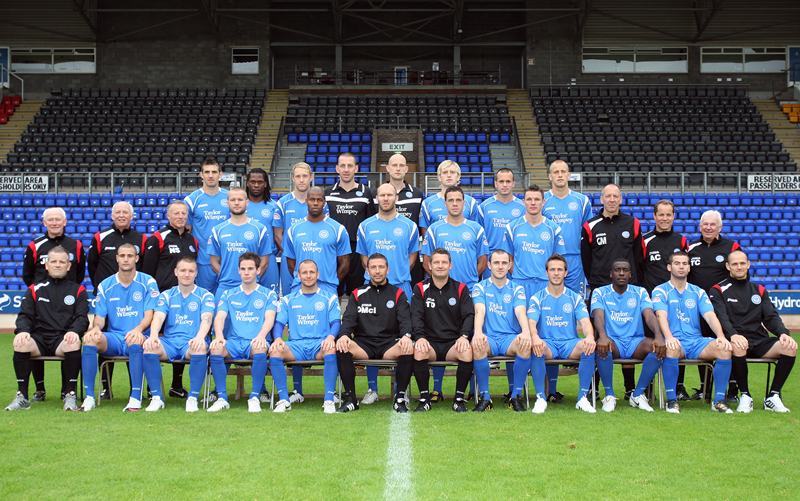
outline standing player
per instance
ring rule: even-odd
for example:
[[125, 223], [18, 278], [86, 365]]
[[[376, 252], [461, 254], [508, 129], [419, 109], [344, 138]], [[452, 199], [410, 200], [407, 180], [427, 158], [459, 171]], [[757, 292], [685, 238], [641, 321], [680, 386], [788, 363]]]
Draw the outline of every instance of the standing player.
[[[414, 286], [411, 309], [414, 346], [414, 373], [420, 393], [420, 399], [415, 412], [424, 412], [430, 410], [432, 401], [429, 389], [429, 361], [444, 361], [457, 362], [455, 398], [452, 407], [455, 412], [467, 412], [465, 391], [471, 377], [473, 368], [473, 355], [470, 343], [474, 332], [474, 308], [468, 287], [463, 283], [451, 278], [450, 273], [452, 266], [450, 253], [446, 249], [436, 248], [430, 255], [430, 272], [431, 278]], [[452, 187], [448, 191], [453, 190], [458, 188]]]
[[299, 272], [296, 268], [296, 263], [306, 260], [313, 260], [318, 266], [320, 288], [333, 294], [337, 294], [338, 284], [343, 281], [348, 271], [348, 263], [350, 254], [349, 239], [346, 229], [339, 223], [325, 215], [325, 199], [322, 187], [310, 187], [306, 197], [308, 213], [306, 217], [288, 230], [284, 242], [284, 255], [289, 271], [294, 277], [292, 293], [300, 288]]
[[528, 298], [548, 285], [548, 281], [545, 264], [550, 256], [561, 253], [565, 251], [565, 243], [559, 226], [544, 217], [541, 212], [544, 201], [544, 191], [537, 185], [531, 185], [525, 192], [525, 215], [510, 222], [507, 226], [502, 248], [514, 256], [514, 268], [511, 274], [515, 283], [524, 287]]
[[111, 213], [112, 225], [107, 229], [94, 234], [88, 254], [88, 269], [89, 275], [95, 290], [102, 281], [117, 272], [117, 251], [120, 246], [127, 243], [133, 245], [139, 258], [138, 259], [137, 269], [141, 269], [146, 240], [146, 236], [133, 228], [131, 223], [134, 216], [133, 206], [128, 201], [118, 201], [112, 207]]
[[277, 295], [271, 290], [258, 284], [258, 270], [261, 264], [258, 254], [251, 252], [246, 252], [238, 256], [238, 270], [241, 282], [239, 286], [224, 291], [217, 304], [217, 311], [214, 320], [214, 330], [215, 336], [210, 346], [210, 366], [218, 397], [206, 412], [215, 413], [229, 408], [226, 380], [227, 376], [226, 357], [234, 359], [252, 359], [252, 390], [247, 401], [249, 413], [261, 412], [261, 403], [259, 398], [267, 371], [267, 351], [269, 347], [267, 337], [272, 329], [277, 307]]
[[[277, 203], [271, 199], [271, 188], [267, 173], [262, 168], [253, 168], [248, 171], [246, 178], [246, 190], [248, 198], [247, 211], [248, 216], [264, 225], [267, 229], [267, 235], [270, 243], [274, 243], [274, 233], [273, 224]], [[277, 247], [272, 244], [272, 251], [269, 255], [265, 273], [261, 277], [258, 283], [269, 288], [278, 294], [280, 285], [279, 266], [277, 262]]]
[[[433, 223], [446, 218], [448, 214], [448, 209], [446, 201], [446, 193], [449, 188], [458, 186], [461, 175], [461, 170], [459, 165], [455, 162], [451, 160], [445, 160], [439, 164], [437, 171], [437, 175], [441, 188], [440, 192], [429, 196], [422, 203], [419, 226], [421, 232], [426, 231]], [[469, 195], [464, 195], [463, 212], [465, 218], [474, 221], [479, 221], [480, 217], [479, 206], [474, 198]]]
[[[493, 407], [489, 390], [489, 374], [490, 370], [488, 356], [515, 356], [511, 381], [510, 404], [515, 411], [524, 411], [524, 403], [520, 396], [529, 370], [533, 370], [534, 374], [545, 373], [545, 360], [539, 355], [531, 366], [531, 338], [526, 316], [527, 302], [524, 287], [508, 279], [507, 274], [513, 263], [511, 255], [505, 250], [497, 249], [491, 252], [489, 267], [492, 276], [476, 284], [472, 294], [475, 314], [472, 348], [474, 359], [474, 366], [480, 397], [474, 411], [482, 412]], [[545, 389], [541, 387], [536, 390], [543, 394]], [[537, 402], [546, 402], [545, 398], [539, 398]], [[534, 375], [534, 380], [541, 379]]]
[[22, 301], [16, 321], [15, 336], [13, 340], [13, 364], [17, 380], [18, 390], [14, 400], [6, 407], [6, 411], [23, 410], [30, 408], [28, 397], [28, 386], [31, 369], [31, 357], [46, 356], [62, 356], [62, 379], [65, 383], [64, 411], [77, 411], [76, 387], [81, 361], [80, 349], [81, 343], [80, 338], [88, 327], [88, 303], [86, 291], [83, 286], [67, 278], [71, 265], [68, 251], [62, 247], [56, 246], [49, 249], [44, 265], [49, 275], [46, 279], [29, 287]]
[[[421, 190], [406, 183], [405, 178], [408, 172], [408, 166], [406, 162], [406, 158], [401, 154], [397, 153], [390, 157], [386, 166], [386, 170], [389, 178], [388, 182], [395, 187], [397, 194], [397, 212], [407, 217], [418, 226], [420, 221], [420, 213], [424, 195]], [[422, 273], [420, 273], [420, 281], [422, 278]]]
[[349, 269], [344, 280], [339, 283], [338, 292], [339, 296], [346, 295], [356, 288], [364, 284], [364, 267], [357, 252], [357, 235], [359, 225], [368, 218], [376, 213], [375, 203], [373, 194], [368, 186], [355, 181], [355, 176], [359, 169], [354, 154], [348, 152], [339, 154], [336, 169], [339, 179], [332, 187], [325, 191], [325, 195], [330, 217], [345, 227], [350, 238], [351, 250], [349, 261]]
[[84, 337], [84, 345], [82, 357], [82, 366], [86, 396], [82, 406], [82, 411], [91, 411], [95, 406], [94, 381], [98, 367], [98, 353], [108, 356], [128, 356], [131, 387], [130, 399], [124, 410], [128, 412], [140, 411], [143, 379], [143, 353], [142, 346], [151, 323], [159, 292], [155, 279], [150, 276], [136, 270], [136, 264], [139, 258], [136, 248], [131, 244], [125, 243], [116, 248], [118, 272], [104, 280], [98, 287], [96, 294], [95, 313], [93, 324]]
[[[602, 402], [602, 411], [611, 412], [616, 408], [616, 399], [613, 388], [613, 359], [618, 358], [643, 360], [643, 366], [638, 383], [629, 400], [631, 406], [642, 409], [649, 412], [653, 411], [644, 392], [661, 366], [661, 361], [666, 353], [663, 336], [660, 331], [657, 320], [653, 312], [651, 299], [644, 288], [629, 284], [631, 276], [630, 262], [620, 258], [612, 264], [611, 278], [612, 284], [600, 287], [593, 292], [591, 302], [591, 311], [595, 330], [597, 334], [597, 355], [596, 362], [606, 395]], [[645, 337], [642, 318], [654, 334], [654, 338]]]
[[[732, 413], [725, 402], [726, 393], [731, 369], [731, 344], [725, 337], [721, 326], [706, 292], [697, 286], [686, 281], [690, 270], [690, 263], [688, 254], [682, 251], [671, 255], [668, 261], [668, 268], [671, 276], [670, 281], [655, 287], [652, 298], [661, 331], [664, 335], [667, 352], [662, 368], [667, 401], [666, 412], [679, 414], [680, 409], [677, 399], [676, 390], [678, 375], [679, 358], [715, 360], [714, 375], [715, 391], [712, 410], [722, 413]], [[702, 336], [700, 326], [700, 317], [706, 321], [716, 336], [716, 340]]]
[[228, 218], [230, 214], [227, 205], [227, 191], [220, 188], [219, 184], [222, 173], [220, 165], [213, 157], [208, 157], [200, 167], [200, 175], [202, 182], [202, 187], [194, 191], [184, 199], [188, 209], [188, 219], [193, 233], [200, 243], [197, 260], [198, 268], [197, 285], [213, 293], [217, 290], [217, 277], [210, 264], [209, 243], [212, 228]]
[[186, 412], [194, 412], [198, 410], [197, 400], [204, 381], [208, 362], [206, 340], [210, 330], [215, 307], [214, 297], [211, 293], [196, 285], [197, 267], [196, 261], [192, 256], [180, 258], [173, 272], [179, 284], [161, 293], [154, 311], [151, 327], [151, 334], [144, 344], [143, 368], [152, 394], [151, 402], [145, 410], [150, 412], [159, 411], [165, 406], [161, 393], [161, 361], [183, 361], [189, 358], [190, 372], [190, 390], [187, 399]]
[[366, 267], [370, 277], [369, 283], [353, 291], [349, 298], [336, 341], [338, 369], [345, 391], [342, 406], [338, 412], [346, 412], [357, 410], [359, 406], [355, 393], [355, 372], [353, 360], [377, 359], [390, 360], [397, 360], [396, 375], [397, 387], [393, 406], [396, 412], [403, 413], [408, 411], [405, 400], [406, 392], [414, 367], [411, 315], [407, 297], [402, 289], [388, 282], [387, 278], [391, 268], [386, 257], [378, 252], [368, 257]]
[[[481, 203], [479, 213], [480, 218], [479, 223], [483, 226], [490, 251], [501, 249], [507, 225], [524, 214], [526, 205], [514, 195], [515, 182], [513, 170], [506, 168], [501, 168], [494, 173], [494, 184], [496, 192], [492, 197], [488, 198]], [[489, 278], [491, 274], [488, 269], [483, 275], [484, 279]]]
[[[597, 412], [587, 398], [595, 370], [595, 343], [593, 330], [583, 298], [577, 293], [565, 287], [564, 281], [567, 274], [567, 266], [566, 259], [559, 255], [552, 255], [546, 263], [548, 286], [531, 296], [528, 311], [529, 327], [532, 339], [532, 351], [535, 356], [543, 356], [548, 360], [552, 358], [578, 360], [579, 391], [575, 408], [588, 413]], [[540, 403], [541, 395], [534, 404], [533, 412], [542, 413], [546, 410], [547, 401]], [[539, 380], [534, 382], [537, 389], [544, 387], [544, 374], [538, 374]], [[577, 334], [578, 326], [585, 337], [581, 339]]]
[[[304, 162], [298, 162], [293, 165], [291, 171], [292, 184], [293, 190], [279, 199], [274, 213], [273, 226], [275, 243], [278, 250], [283, 254], [285, 246], [284, 240], [287, 232], [292, 226], [305, 219], [308, 212], [306, 201], [307, 193], [313, 182], [313, 175], [310, 165]], [[281, 290], [284, 295], [290, 291], [293, 281], [293, 274], [288, 270], [286, 257], [282, 256], [280, 270]]]
[[[324, 397], [323, 412], [327, 414], [335, 413], [334, 395], [337, 376], [336, 337], [339, 332], [341, 323], [339, 303], [336, 293], [324, 290], [319, 287], [317, 266], [315, 261], [307, 259], [299, 262], [298, 271], [301, 285], [298, 290], [282, 298], [278, 307], [278, 312], [273, 331], [273, 342], [269, 350], [270, 360], [270, 367], [280, 399], [274, 408], [274, 412], [281, 413], [291, 410], [286, 380], [285, 362], [323, 360]], [[288, 326], [289, 334], [288, 342], [282, 339], [284, 326]]]
[[753, 399], [749, 392], [747, 357], [777, 359], [774, 378], [771, 385], [768, 397], [764, 400], [764, 410], [787, 414], [790, 410], [782, 403], [781, 390], [793, 367], [797, 352], [797, 344], [783, 323], [771, 300], [765, 286], [751, 282], [748, 275], [750, 263], [746, 254], [740, 250], [734, 250], [728, 254], [727, 261], [730, 276], [710, 289], [709, 296], [726, 336], [731, 342], [733, 346], [732, 369], [741, 394], [737, 412], [748, 413], [753, 410]]

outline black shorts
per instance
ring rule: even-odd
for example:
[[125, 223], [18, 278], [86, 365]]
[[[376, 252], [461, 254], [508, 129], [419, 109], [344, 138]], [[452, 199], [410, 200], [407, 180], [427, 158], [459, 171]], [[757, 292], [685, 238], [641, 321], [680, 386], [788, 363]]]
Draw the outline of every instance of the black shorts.
[[763, 358], [764, 356], [778, 341], [777, 337], [770, 336], [768, 337], [764, 337], [748, 338], [748, 349], [746, 355], [749, 358]]
[[41, 356], [56, 356], [56, 348], [62, 343], [64, 336], [62, 335], [53, 337], [51, 336], [43, 337], [45, 336], [36, 335], [32, 333], [31, 336], [38, 348]]
[[354, 342], [367, 353], [368, 359], [373, 360], [380, 360], [384, 358], [384, 354], [398, 342], [393, 339], [386, 340], [366, 338], [362, 337], [360, 338], [356, 337], [353, 341]]
[[446, 355], [454, 345], [456, 343], [457, 339], [456, 340], [440, 342], [436, 341], [429, 341], [436, 355], [436, 361], [446, 361]]

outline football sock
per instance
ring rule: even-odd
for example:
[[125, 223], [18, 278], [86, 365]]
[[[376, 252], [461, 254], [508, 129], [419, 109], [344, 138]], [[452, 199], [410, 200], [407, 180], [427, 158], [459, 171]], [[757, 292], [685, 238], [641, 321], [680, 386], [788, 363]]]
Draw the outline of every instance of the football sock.
[[97, 374], [98, 366], [98, 351], [96, 346], [84, 345], [82, 352], [81, 369], [82, 367], [83, 375], [84, 391], [87, 397], [95, 397], [94, 382]]
[[478, 391], [481, 399], [490, 399], [489, 384], [489, 375], [490, 369], [488, 357], [483, 357], [483, 358], [474, 360], [474, 370], [477, 380]]
[[469, 362], [459, 361], [456, 372], [456, 385], [455, 398], [464, 398], [466, 388], [471, 378], [473, 370], [473, 362]]
[[44, 361], [40, 360], [33, 360], [29, 362], [30, 366], [31, 374], [33, 377], [36, 389], [36, 391], [45, 391], [44, 377], [45, 377]]
[[713, 367], [714, 385], [714, 396], [713, 403], [724, 402], [726, 398], [731, 371], [732, 364], [730, 359], [717, 359]]
[[173, 371], [172, 379], [171, 388], [176, 389], [182, 389], [183, 385], [182, 379], [185, 368], [185, 364], [180, 363], [176, 364], [172, 364], [172, 373]]
[[189, 364], [190, 388], [190, 396], [198, 398], [204, 382], [205, 378], [208, 361], [208, 355], [204, 354], [195, 354], [191, 356]]
[[781, 355], [778, 360], [775, 371], [775, 375], [771, 385], [770, 392], [773, 393], [780, 393], [785, 382], [792, 369], [795, 362], [795, 356]]
[[130, 394], [131, 398], [142, 401], [142, 386], [144, 373], [143, 368], [143, 347], [135, 344], [128, 347], [129, 365], [129, 372], [131, 383], [131, 390]]
[[273, 380], [277, 389], [279, 397], [279, 400], [288, 400], [289, 398], [288, 394], [286, 370], [283, 358], [273, 357], [269, 358], [270, 371], [272, 374]]
[[580, 385], [578, 396], [578, 400], [584, 397], [590, 390], [595, 371], [595, 359], [594, 354], [590, 355], [581, 354], [581, 356], [578, 368], [579, 385]]
[[662, 367], [664, 381], [666, 401], [672, 401], [677, 400], [676, 389], [678, 379], [679, 367], [679, 359], [677, 358], [666, 357], [663, 362]]
[[221, 355], [210, 355], [210, 362], [211, 370], [218, 397], [220, 399], [228, 401], [227, 386], [227, 368], [224, 361], [224, 357]]
[[431, 369], [432, 371], [434, 383], [434, 391], [438, 391], [441, 395], [442, 389], [443, 380], [445, 372], [445, 367], [441, 366], [436, 366]]
[[[630, 391], [634, 389], [636, 384], [635, 379], [635, 370], [633, 366], [623, 366], [621, 370], [623, 375], [625, 390], [626, 392]], [[598, 359], [598, 369], [600, 368], [599, 364], [600, 362]], [[601, 372], [601, 379], [602, 377], [602, 370]], [[613, 395], [613, 389], [611, 394]], [[611, 356], [611, 353], [608, 354]]]
[[598, 354], [596, 358], [597, 367], [604, 390], [606, 396], [615, 396], [613, 385], [613, 355], [608, 351], [604, 357], [603, 357]]
[[538, 356], [533, 355], [531, 359], [531, 373], [535, 388], [536, 395], [542, 398], [546, 396], [545, 391], [547, 372], [546, 362], [544, 356]]
[[253, 359], [251, 371], [252, 375], [252, 382], [253, 386], [249, 398], [257, 397], [260, 394], [263, 387], [267, 369], [267, 357], [266, 353], [258, 353], [253, 355]]
[[31, 360], [30, 362], [31, 354], [28, 352], [19, 352], [15, 351], [13, 357], [13, 364], [16, 375], [18, 387], [18, 391], [22, 394], [25, 399], [28, 399], [28, 392], [29, 380], [31, 372]]
[[525, 383], [527, 379], [527, 374], [531, 366], [531, 358], [525, 358], [519, 355], [515, 355], [515, 363], [509, 364], [514, 372], [512, 380], [515, 382], [511, 392], [511, 397], [514, 398], [520, 395], [524, 391]]
[[559, 371], [559, 365], [546, 365], [546, 371], [548, 382], [548, 393], [552, 395], [556, 394], [557, 390], [558, 377]]
[[414, 374], [420, 393], [420, 400], [427, 400], [430, 398], [429, 389], [429, 383], [430, 375], [429, 362], [426, 358], [425, 360], [415, 360], [414, 365]]
[[650, 384], [662, 363], [655, 354], [651, 352], [647, 355], [643, 361], [641, 370], [639, 380], [633, 393], [633, 397], [637, 397], [645, 392], [647, 388]]
[[684, 385], [685, 377], [685, 372], [686, 366], [679, 366], [678, 373], [678, 377], [677, 381], [676, 388], [679, 387], [685, 389], [685, 383]]
[[302, 378], [303, 378], [303, 366], [292, 366], [293, 390], [300, 394], [303, 394]]
[[78, 378], [81, 366], [81, 354], [80, 350], [76, 350], [69, 352], [65, 352], [64, 356], [64, 360], [61, 365], [62, 377], [65, 383], [64, 392], [75, 392], [76, 390]]
[[746, 360], [746, 356], [739, 357], [734, 355], [732, 358], [732, 375], [738, 383], [738, 386], [741, 393], [749, 395], [748, 368]]
[[405, 397], [406, 392], [414, 369], [414, 362], [413, 355], [402, 355], [397, 359], [396, 374], [396, 387], [397, 397], [400, 398]]
[[[515, 376], [514, 367], [514, 362], [506, 362], [506, 373], [508, 385], [509, 393], [513, 393], [514, 387]], [[524, 378], [527, 378], [527, 374], [525, 374]]]
[[339, 373], [345, 392], [355, 396], [355, 371], [352, 354], [348, 352], [347, 353], [337, 352], [337, 364]]
[[323, 357], [324, 364], [323, 369], [323, 377], [325, 393], [324, 400], [327, 401], [333, 401], [334, 399], [335, 389], [338, 375], [337, 366], [337, 358], [335, 354], [330, 354]]
[[369, 389], [377, 393], [378, 389], [378, 380], [379, 368], [375, 366], [368, 366], [366, 369], [367, 380]]
[[153, 397], [162, 397], [161, 388], [162, 377], [160, 363], [160, 354], [143, 354], [143, 361], [144, 371], [150, 391]]

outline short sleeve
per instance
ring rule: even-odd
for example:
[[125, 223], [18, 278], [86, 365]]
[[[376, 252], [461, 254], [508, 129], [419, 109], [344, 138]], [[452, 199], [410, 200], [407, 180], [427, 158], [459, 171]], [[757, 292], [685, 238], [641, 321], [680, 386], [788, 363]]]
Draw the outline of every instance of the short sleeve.
[[662, 288], [658, 287], [653, 290], [652, 299], [652, 304], [654, 311], [661, 311], [668, 312], [668, 303], [667, 296], [665, 292]]
[[541, 313], [541, 306], [539, 297], [537, 295], [533, 295], [530, 299], [530, 303], [528, 307], [527, 314], [528, 318], [536, 322], [540, 319]]

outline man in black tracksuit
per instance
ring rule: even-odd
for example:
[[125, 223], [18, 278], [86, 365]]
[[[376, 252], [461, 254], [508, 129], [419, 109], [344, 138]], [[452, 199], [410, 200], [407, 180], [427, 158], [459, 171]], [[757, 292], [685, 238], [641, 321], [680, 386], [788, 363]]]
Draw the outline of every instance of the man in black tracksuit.
[[341, 153], [338, 158], [336, 169], [339, 176], [339, 181], [325, 191], [325, 195], [330, 217], [344, 226], [350, 238], [351, 250], [349, 269], [345, 279], [339, 283], [338, 292], [340, 296], [347, 293], [364, 284], [364, 271], [360, 257], [356, 251], [358, 227], [362, 222], [376, 213], [375, 198], [368, 186], [355, 181], [355, 175], [358, 171], [358, 165], [353, 154], [347, 153]]
[[679, 251], [688, 251], [688, 242], [685, 236], [673, 230], [674, 216], [674, 203], [668, 200], [659, 200], [655, 205], [654, 209], [655, 229], [643, 235], [644, 254], [643, 285], [650, 294], [654, 288], [670, 280], [670, 274], [667, 270], [667, 263], [670, 255]]
[[340, 330], [337, 337], [337, 357], [339, 372], [345, 391], [342, 406], [338, 412], [347, 412], [359, 409], [355, 391], [355, 372], [353, 360], [381, 360], [397, 360], [396, 380], [397, 384], [394, 407], [397, 412], [403, 413], [408, 411], [405, 400], [406, 392], [414, 367], [411, 315], [407, 297], [402, 289], [387, 283], [388, 261], [383, 254], [373, 254], [368, 257], [367, 266], [371, 282], [354, 290], [350, 296], [343, 316]]
[[416, 412], [429, 411], [431, 407], [429, 388], [429, 361], [457, 361], [456, 388], [453, 410], [457, 412], [466, 412], [465, 390], [472, 374], [473, 364], [473, 356], [470, 342], [473, 336], [474, 322], [474, 307], [468, 287], [464, 284], [450, 278], [451, 260], [449, 252], [444, 249], [435, 249], [431, 256], [431, 278], [417, 284], [413, 288], [413, 295], [411, 307], [414, 345], [414, 373], [420, 392], [420, 400]]
[[88, 301], [86, 292], [83, 286], [74, 282], [66, 277], [70, 267], [69, 253], [62, 247], [54, 247], [49, 251], [46, 266], [49, 276], [46, 280], [30, 286], [21, 304], [21, 308], [16, 321], [13, 362], [19, 388], [15, 398], [6, 410], [20, 410], [29, 408], [28, 385], [31, 370], [29, 358], [39, 356], [63, 356], [62, 377], [65, 384], [64, 410], [77, 410], [76, 387], [78, 375], [81, 365], [81, 337], [88, 328]]
[[114, 204], [112, 208], [112, 225], [108, 228], [94, 234], [88, 254], [88, 266], [89, 276], [95, 290], [102, 281], [118, 271], [116, 259], [117, 248], [125, 243], [133, 244], [139, 255], [137, 269], [141, 271], [146, 240], [146, 236], [132, 228], [131, 223], [133, 216], [133, 209], [130, 203], [121, 201]]
[[741, 394], [737, 412], [750, 413], [753, 408], [753, 399], [749, 392], [747, 358], [777, 358], [778, 360], [769, 395], [764, 402], [765, 410], [779, 412], [789, 412], [781, 400], [780, 392], [794, 364], [797, 350], [797, 343], [793, 340], [770, 299], [767, 291], [763, 285], [752, 283], [749, 279], [748, 274], [750, 263], [745, 253], [740, 250], [734, 250], [728, 254], [726, 261], [730, 276], [719, 283], [712, 286], [708, 294], [726, 336], [731, 342], [733, 347], [732, 370], [738, 384]]

